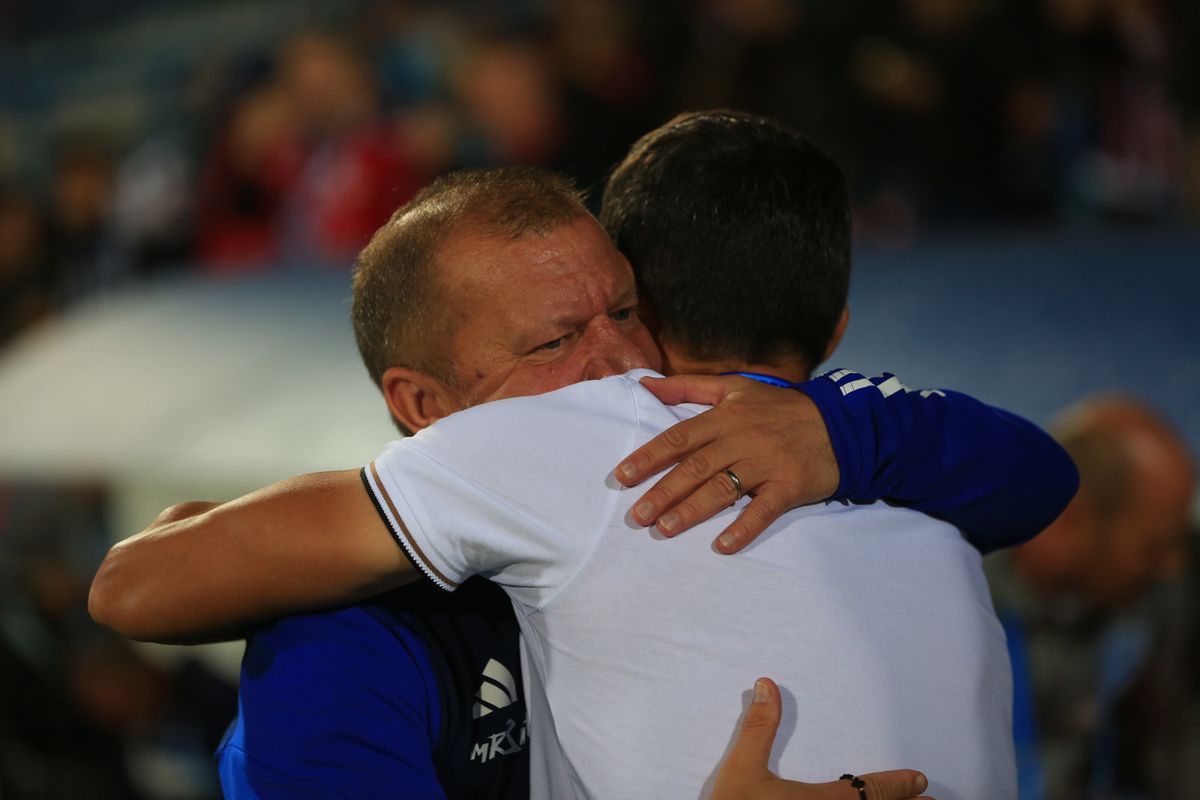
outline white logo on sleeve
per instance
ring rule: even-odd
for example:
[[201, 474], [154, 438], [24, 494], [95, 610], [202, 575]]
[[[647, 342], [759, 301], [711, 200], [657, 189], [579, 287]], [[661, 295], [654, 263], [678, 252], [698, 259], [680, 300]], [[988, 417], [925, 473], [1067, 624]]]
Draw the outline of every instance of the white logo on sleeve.
[[518, 695], [514, 678], [506, 667], [494, 659], [489, 659], [483, 671], [481, 684], [476, 696], [472, 714], [475, 720], [516, 702]]
[[[869, 379], [848, 370], [843, 369], [823, 376], [838, 385], [840, 391], [843, 396], [847, 396], [856, 391], [866, 388], [875, 388], [886, 398], [901, 392], [907, 393], [914, 391], [905, 385], [895, 376], [888, 373]], [[946, 394], [942, 391], [937, 389], [928, 389], [919, 391], [919, 396], [926, 399], [933, 396], [945, 398]]]

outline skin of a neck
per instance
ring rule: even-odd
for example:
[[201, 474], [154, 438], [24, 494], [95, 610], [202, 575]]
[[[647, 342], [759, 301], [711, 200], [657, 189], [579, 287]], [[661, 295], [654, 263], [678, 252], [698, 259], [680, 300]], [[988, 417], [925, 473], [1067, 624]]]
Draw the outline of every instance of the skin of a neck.
[[663, 340], [660, 344], [664, 359], [663, 373], [667, 375], [714, 375], [727, 372], [750, 372], [768, 375], [791, 382], [800, 382], [808, 380], [811, 376], [811, 368], [801, 356], [781, 357], [770, 363], [749, 363], [735, 359], [699, 359], [688, 355], [684, 350], [670, 342]]

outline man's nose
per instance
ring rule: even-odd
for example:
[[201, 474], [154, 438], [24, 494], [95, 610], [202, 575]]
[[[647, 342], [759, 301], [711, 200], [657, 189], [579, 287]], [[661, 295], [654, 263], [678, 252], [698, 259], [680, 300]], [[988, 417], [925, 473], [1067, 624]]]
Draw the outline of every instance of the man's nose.
[[624, 330], [611, 320], [606, 318], [593, 324], [589, 333], [591, 337], [589, 359], [584, 375], [585, 379], [592, 380], [625, 373], [632, 369], [649, 366], [647, 357], [640, 347], [628, 338]]

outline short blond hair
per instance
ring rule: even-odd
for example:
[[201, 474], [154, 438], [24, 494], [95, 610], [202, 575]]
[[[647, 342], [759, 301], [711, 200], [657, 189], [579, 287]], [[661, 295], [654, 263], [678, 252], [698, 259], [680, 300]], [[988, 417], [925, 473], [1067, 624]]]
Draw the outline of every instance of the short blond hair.
[[453, 321], [434, 265], [441, 246], [453, 232], [467, 227], [513, 240], [531, 231], [539, 234], [588, 214], [578, 193], [568, 179], [550, 171], [529, 167], [508, 167], [495, 169], [458, 171], [439, 178], [393, 214], [357, 257], [352, 283], [353, 293], [351, 316], [359, 352], [372, 379], [380, 387], [384, 372], [394, 366], [408, 367], [450, 382], [457, 382], [443, 345], [453, 336]]

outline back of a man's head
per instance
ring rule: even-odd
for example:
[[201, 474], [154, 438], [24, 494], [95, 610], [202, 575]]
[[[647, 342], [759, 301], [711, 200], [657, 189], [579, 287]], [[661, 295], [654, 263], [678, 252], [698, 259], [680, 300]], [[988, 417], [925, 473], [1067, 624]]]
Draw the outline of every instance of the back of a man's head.
[[439, 278], [438, 255], [446, 241], [460, 232], [482, 233], [509, 241], [530, 233], [542, 234], [588, 213], [568, 180], [549, 171], [522, 166], [487, 170], [458, 171], [438, 179], [401, 207], [376, 233], [357, 259], [353, 279], [352, 320], [359, 352], [372, 379], [379, 385], [386, 370], [396, 366], [409, 367], [453, 384], [457, 380], [445, 344], [453, 339], [455, 321], [470, 309], [454, 309], [451, 289]]
[[701, 360], [730, 359], [752, 364], [769, 364], [782, 357], [801, 357], [809, 370], [821, 362], [847, 300], [850, 264], [850, 211], [845, 179], [837, 164], [799, 134], [771, 120], [728, 110], [684, 114], [641, 138], [611, 176], [604, 192], [601, 222], [631, 262], [640, 285], [653, 307], [662, 340]]

